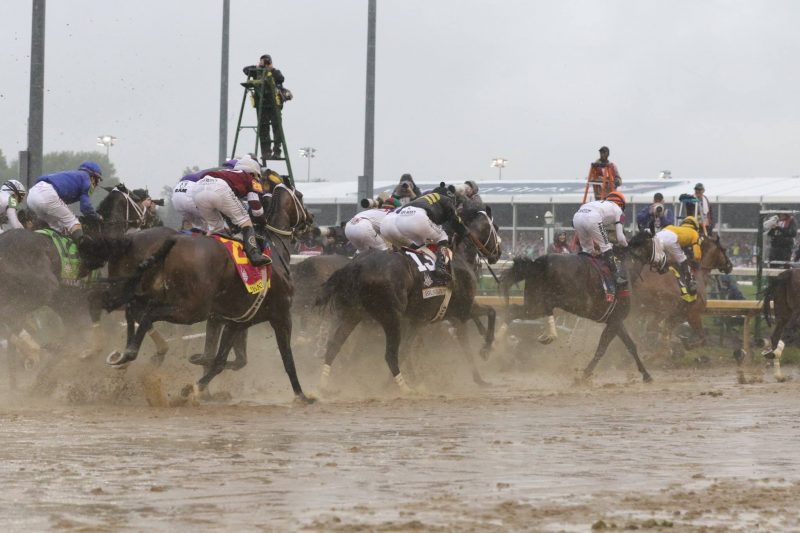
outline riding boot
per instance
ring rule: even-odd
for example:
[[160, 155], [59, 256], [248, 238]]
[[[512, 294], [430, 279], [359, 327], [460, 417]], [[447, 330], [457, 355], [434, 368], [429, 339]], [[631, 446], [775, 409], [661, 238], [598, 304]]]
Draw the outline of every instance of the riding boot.
[[436, 256], [435, 269], [444, 277], [448, 279], [452, 277], [446, 266], [448, 262], [445, 253], [447, 247], [440, 244], [437, 249]]
[[685, 260], [680, 266], [680, 271], [688, 292], [689, 294], [693, 295], [697, 293], [697, 286], [691, 266], [689, 260]]
[[84, 237], [84, 233], [82, 229], [78, 228], [71, 232], [70, 236], [77, 246], [80, 244]]
[[271, 264], [272, 259], [262, 254], [258, 246], [255, 236], [254, 229], [252, 226], [242, 227], [243, 243], [245, 252], [250, 262], [253, 266], [262, 266]]
[[628, 284], [628, 282], [624, 266], [622, 264], [614, 254], [612, 249], [601, 254], [610, 268], [616, 287], [622, 287]]

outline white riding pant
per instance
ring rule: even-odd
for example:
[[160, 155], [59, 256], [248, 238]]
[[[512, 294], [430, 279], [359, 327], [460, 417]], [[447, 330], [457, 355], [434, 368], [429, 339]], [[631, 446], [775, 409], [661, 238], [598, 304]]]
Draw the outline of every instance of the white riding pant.
[[206, 224], [192, 196], [192, 192], [196, 185], [196, 182], [186, 180], [182, 180], [174, 188], [171, 200], [174, 209], [178, 213], [195, 228], [205, 230]]
[[222, 216], [223, 214], [229, 218], [234, 225], [242, 226], [250, 220], [249, 216], [243, 205], [228, 184], [224, 180], [212, 177], [205, 177], [196, 183], [192, 191], [192, 197], [199, 212], [206, 224], [206, 232], [211, 233], [221, 233], [225, 231], [225, 222]]
[[398, 211], [393, 211], [386, 216], [381, 223], [380, 232], [384, 239], [398, 247], [412, 244], [418, 247], [430, 243], [436, 243], [449, 240], [447, 234], [440, 226], [429, 219], [424, 209], [413, 207], [405, 207]]
[[595, 243], [599, 248], [601, 253], [611, 250], [613, 246], [609, 241], [607, 233], [602, 221], [602, 214], [596, 211], [587, 209], [581, 209], [573, 216], [573, 226], [576, 231], [581, 248], [584, 253], [590, 254], [594, 254], [594, 249]]
[[382, 237], [380, 233], [380, 223], [385, 218], [386, 210], [383, 215], [369, 217], [357, 215], [350, 220], [345, 226], [345, 234], [347, 238], [356, 248], [358, 252], [363, 253], [371, 249], [384, 251], [388, 249], [387, 243]]
[[39, 182], [32, 187], [27, 196], [27, 205], [36, 216], [44, 221], [52, 228], [61, 232], [68, 232], [70, 229], [79, 224], [79, 220], [62, 199], [58, 195], [55, 189], [50, 183], [44, 182]]
[[680, 246], [678, 241], [678, 237], [674, 232], [667, 230], [663, 230], [655, 234], [655, 236], [661, 243], [668, 260], [679, 265], [683, 263], [687, 258], [683, 250]]

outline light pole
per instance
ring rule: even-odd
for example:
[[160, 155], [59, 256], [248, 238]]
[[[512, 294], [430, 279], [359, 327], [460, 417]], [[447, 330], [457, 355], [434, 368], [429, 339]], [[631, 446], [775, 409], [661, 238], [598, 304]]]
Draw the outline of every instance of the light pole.
[[545, 212], [544, 217], [545, 229], [544, 227], [545, 252], [553, 241], [554, 223], [555, 218], [552, 212], [548, 210]]
[[106, 152], [107, 158], [110, 161], [109, 155], [110, 151], [110, 147], [114, 145], [117, 140], [117, 138], [113, 136], [109, 135], [102, 135], [97, 137], [97, 145], [106, 147]]
[[508, 160], [503, 158], [498, 157], [498, 158], [493, 159], [490, 166], [498, 168], [498, 176], [499, 180], [502, 180], [502, 169], [505, 167]]
[[315, 157], [316, 149], [312, 147], [306, 147], [298, 149], [301, 156], [307, 158], [307, 182], [310, 182], [311, 159]]

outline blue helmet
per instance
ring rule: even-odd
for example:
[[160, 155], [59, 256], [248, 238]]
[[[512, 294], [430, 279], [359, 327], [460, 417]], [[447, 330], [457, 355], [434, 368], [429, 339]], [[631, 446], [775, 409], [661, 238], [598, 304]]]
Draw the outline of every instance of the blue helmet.
[[102, 179], [102, 171], [100, 166], [96, 162], [90, 161], [85, 161], [79, 166], [78, 170], [82, 170], [97, 178], [100, 182]]

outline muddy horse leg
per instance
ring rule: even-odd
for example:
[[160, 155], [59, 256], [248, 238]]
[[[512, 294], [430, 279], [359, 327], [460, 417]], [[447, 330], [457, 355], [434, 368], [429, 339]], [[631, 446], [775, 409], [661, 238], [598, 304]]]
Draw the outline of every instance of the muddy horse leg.
[[217, 350], [214, 358], [209, 365], [204, 367], [205, 371], [204, 375], [199, 379], [196, 385], [197, 389], [202, 393], [206, 390], [211, 380], [224, 370], [228, 355], [233, 344], [235, 336], [247, 327], [245, 325], [231, 322], [224, 325]]
[[412, 390], [405, 381], [399, 367], [398, 356], [401, 338], [401, 323], [399, 313], [393, 309], [386, 309], [382, 313], [375, 317], [384, 329], [386, 340], [385, 360], [397, 384], [404, 393], [410, 393]]
[[211, 316], [206, 321], [205, 341], [204, 342], [203, 353], [199, 354], [194, 354], [189, 357], [190, 363], [207, 367], [211, 365], [215, 358], [217, 353], [224, 323], [219, 317]]
[[340, 319], [333, 336], [329, 338], [324, 357], [322, 371], [319, 384], [319, 390], [322, 391], [328, 389], [332, 363], [340, 352], [342, 346], [354, 329], [361, 322], [361, 317], [356, 316]]
[[781, 317], [777, 320], [770, 339], [770, 347], [761, 353], [764, 357], [773, 361], [773, 373], [776, 380], [783, 383], [786, 379], [782, 373], [780, 364], [780, 360], [785, 344], [781, 338], [786, 327], [792, 320], [798, 318], [793, 315], [787, 315]]
[[270, 322], [275, 334], [276, 341], [280, 352], [284, 368], [289, 378], [296, 400], [306, 404], [313, 403], [313, 399], [307, 397], [303, 392], [296, 371], [291, 345], [292, 321], [291, 315], [287, 308], [286, 313], [280, 313], [274, 318]]
[[540, 335], [537, 339], [540, 343], [545, 344], [549, 344], [553, 342], [557, 337], [557, 331], [555, 321], [552, 308], [546, 312], [547, 316], [548, 331]]
[[588, 379], [596, 366], [605, 353], [611, 341], [617, 334], [619, 324], [613, 323], [608, 323], [601, 334], [597, 348], [594, 356], [584, 371], [583, 374], [584, 379]]
[[169, 347], [166, 340], [160, 332], [153, 327], [148, 331], [148, 335], [154, 343], [156, 347], [156, 353], [152, 356], [151, 361], [155, 366], [159, 366], [163, 363], [165, 356], [169, 351]]
[[649, 383], [653, 381], [652, 377], [650, 376], [639, 357], [637, 348], [634, 342], [626, 328], [624, 323], [620, 322], [617, 329], [617, 334], [624, 344], [636, 362], [637, 368], [640, 372], [643, 378], [644, 382]]
[[471, 319], [477, 324], [481, 324], [478, 317], [487, 316], [487, 328], [479, 327], [479, 332], [484, 338], [484, 344], [481, 348], [479, 353], [484, 360], [487, 360], [493, 344], [495, 336], [496, 314], [494, 307], [477, 304], [473, 304], [471, 312]]
[[467, 336], [466, 326], [466, 322], [456, 322], [456, 334], [462, 353], [462, 355], [471, 369], [473, 381], [480, 386], [489, 386], [489, 383], [483, 380], [475, 363], [471, 350]]
[[233, 340], [233, 349], [235, 356], [233, 361], [226, 363], [226, 369], [237, 371], [245, 367], [247, 363], [247, 338], [249, 327], [237, 333]]

